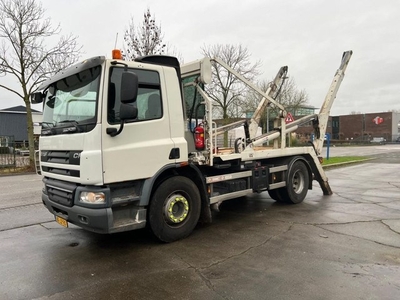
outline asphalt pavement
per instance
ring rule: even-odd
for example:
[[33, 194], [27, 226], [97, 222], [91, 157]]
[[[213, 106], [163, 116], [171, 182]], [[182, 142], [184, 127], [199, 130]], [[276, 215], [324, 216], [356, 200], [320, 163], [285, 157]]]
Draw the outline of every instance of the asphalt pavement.
[[268, 193], [255, 194], [243, 199], [224, 202], [218, 212], [213, 212], [213, 224], [197, 227], [190, 237], [170, 244], [159, 243], [147, 229], [112, 235], [97, 235], [73, 226], [67, 229], [58, 225], [40, 202], [41, 177], [33, 174], [0, 178], [3, 193], [0, 200], [0, 299], [247, 299], [400, 299], [400, 145], [384, 145], [377, 148], [352, 149], [358, 154], [347, 154], [348, 149], [332, 149], [331, 155], [373, 155], [375, 159], [364, 163], [326, 170], [334, 195], [324, 197], [316, 181], [303, 203], [296, 205], [281, 205], [269, 198]]

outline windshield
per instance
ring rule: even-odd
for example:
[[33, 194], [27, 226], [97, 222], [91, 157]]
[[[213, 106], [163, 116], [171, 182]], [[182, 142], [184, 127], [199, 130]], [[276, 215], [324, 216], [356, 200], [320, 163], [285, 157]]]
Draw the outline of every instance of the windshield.
[[68, 133], [88, 131], [94, 128], [94, 126], [87, 127], [83, 125], [96, 124], [96, 118], [97, 104], [101, 67], [97, 66], [60, 80], [52, 84], [48, 89], [43, 111], [42, 134], [56, 134], [58, 130], [54, 130], [48, 133], [48, 128], [54, 128], [73, 127], [77, 130], [62, 131], [59, 133]]

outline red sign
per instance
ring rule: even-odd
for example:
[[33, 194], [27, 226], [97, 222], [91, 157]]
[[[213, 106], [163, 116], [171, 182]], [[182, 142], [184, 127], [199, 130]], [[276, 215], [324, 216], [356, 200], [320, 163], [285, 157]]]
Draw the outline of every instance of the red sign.
[[288, 113], [286, 117], [285, 122], [287, 124], [293, 122], [294, 120], [293, 116], [290, 114], [292, 113]]
[[383, 124], [384, 119], [382, 117], [376, 116], [378, 117], [375, 117], [372, 121], [377, 125], [381, 124], [382, 122]]

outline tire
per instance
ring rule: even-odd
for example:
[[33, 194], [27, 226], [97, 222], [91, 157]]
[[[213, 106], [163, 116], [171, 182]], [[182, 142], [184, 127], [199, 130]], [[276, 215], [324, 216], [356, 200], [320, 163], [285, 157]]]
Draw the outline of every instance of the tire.
[[235, 154], [236, 153], [240, 153], [245, 150], [245, 140], [242, 138], [237, 138], [234, 143]]
[[277, 188], [279, 189], [268, 190], [269, 196], [274, 200], [277, 202], [281, 203], [285, 203], [286, 202], [284, 198], [282, 197], [282, 193], [284, 189], [285, 188]]
[[297, 159], [292, 165], [289, 171], [287, 179], [287, 184], [285, 188], [283, 188], [281, 195], [286, 202], [290, 204], [296, 204], [300, 203], [304, 200], [306, 196], [308, 191], [309, 181], [309, 172], [307, 167], [303, 161]]
[[179, 176], [169, 178], [160, 184], [152, 196], [149, 208], [149, 221], [151, 229], [155, 236], [160, 240], [164, 242], [172, 242], [187, 237], [194, 229], [199, 219], [201, 208], [201, 200], [199, 191], [196, 185], [188, 178]]

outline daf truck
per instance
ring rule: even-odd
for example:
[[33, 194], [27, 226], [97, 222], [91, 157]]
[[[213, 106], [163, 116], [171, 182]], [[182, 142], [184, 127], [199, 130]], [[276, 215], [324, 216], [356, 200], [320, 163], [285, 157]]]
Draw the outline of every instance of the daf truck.
[[[321, 154], [329, 113], [352, 53], [348, 50], [344, 53], [319, 113], [304, 117], [287, 124], [288, 111], [275, 99], [287, 77], [288, 67], [282, 67], [265, 92], [218, 58], [205, 58], [181, 65], [175, 57], [154, 55], [137, 58], [133, 61], [124, 61], [116, 50], [112, 58], [93, 57], [60, 72], [43, 83], [37, 92], [32, 95], [32, 103], [43, 103], [43, 121], [39, 144], [39, 169], [43, 179], [42, 202], [58, 223], [67, 228], [70, 223], [96, 233], [114, 233], [142, 228], [149, 226], [156, 237], [165, 242], [171, 242], [188, 236], [199, 222], [212, 222], [211, 210], [224, 201], [266, 191], [274, 201], [296, 204], [303, 201], [314, 180], [318, 182], [324, 195], [333, 194], [321, 164]], [[260, 102], [252, 117], [218, 127], [213, 114], [213, 102], [206, 90], [213, 77], [213, 68], [218, 66], [259, 94]], [[309, 146], [287, 147], [287, 136], [301, 125], [308, 122], [313, 124], [314, 140]], [[261, 134], [258, 129], [261, 117], [268, 105], [280, 109], [272, 130]], [[230, 129], [244, 126], [245, 136], [236, 139], [233, 148], [218, 147], [217, 138]]]

